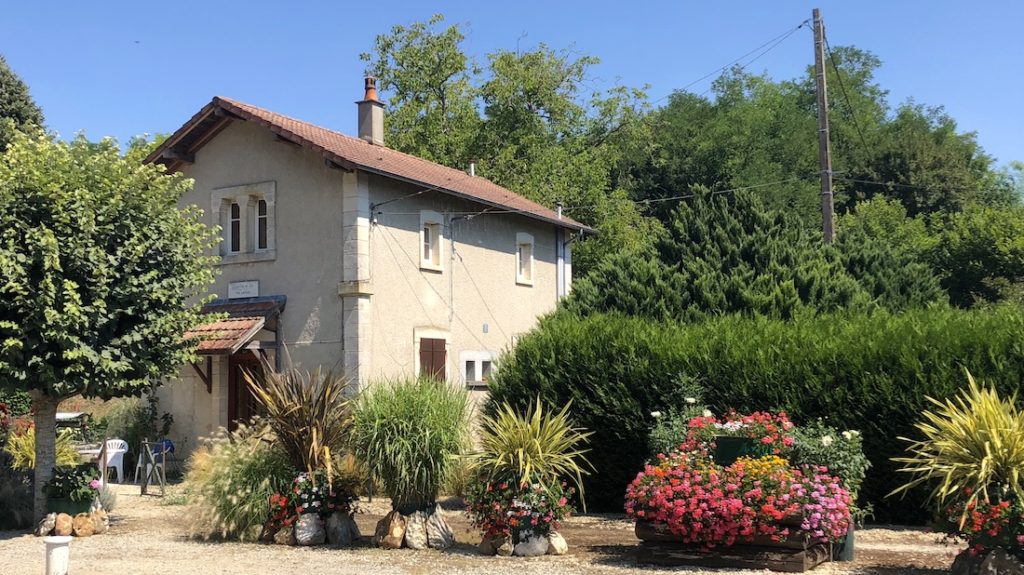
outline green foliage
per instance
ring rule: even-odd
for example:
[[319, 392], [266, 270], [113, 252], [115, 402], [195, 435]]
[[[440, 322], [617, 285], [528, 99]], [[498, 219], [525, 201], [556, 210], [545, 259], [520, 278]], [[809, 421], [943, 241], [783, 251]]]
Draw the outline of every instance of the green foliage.
[[213, 278], [213, 258], [203, 254], [214, 246], [216, 231], [203, 225], [198, 208], [178, 209], [176, 203], [191, 184], [185, 177], [164, 175], [162, 167], [137, 165], [123, 159], [114, 141], [92, 144], [80, 137], [66, 144], [36, 133], [16, 136], [6, 154], [0, 157], [0, 273], [6, 280], [0, 288], [0, 380], [16, 389], [39, 389], [55, 399], [81, 393], [86, 398], [131, 395], [149, 386], [150, 380], [173, 372], [190, 357], [195, 342], [182, 340], [181, 334], [201, 322], [199, 296]]
[[645, 217], [613, 178], [618, 166], [625, 165], [647, 137], [648, 127], [643, 119], [648, 107], [644, 91], [620, 86], [593, 95], [586, 87], [586, 79], [599, 60], [568, 50], [558, 50], [542, 44], [531, 50], [498, 50], [486, 56], [486, 66], [478, 66], [463, 50], [464, 35], [458, 25], [444, 26], [444, 17], [438, 14], [428, 21], [393, 27], [390, 33], [376, 37], [374, 53], [360, 56], [368, 63], [366, 72], [377, 77], [388, 100], [387, 138], [390, 147], [463, 170], [476, 160], [478, 174], [549, 207], [562, 202], [570, 216], [594, 226], [600, 234], [574, 245], [574, 267], [585, 270], [609, 253], [646, 251], [657, 233], [658, 223]]
[[318, 368], [312, 372], [304, 372], [292, 366], [279, 372], [264, 358], [261, 378], [256, 378], [248, 371], [244, 372], [244, 378], [258, 404], [262, 406], [267, 422], [276, 435], [276, 441], [288, 456], [293, 467], [311, 473], [324, 469], [332, 475], [332, 453], [341, 453], [347, 441], [351, 423], [350, 401], [345, 392], [350, 380], [339, 372]]
[[863, 438], [858, 430], [845, 430], [841, 432], [836, 428], [826, 424], [821, 418], [804, 424], [797, 425], [791, 432], [794, 442], [785, 455], [794, 466], [810, 465], [828, 467], [829, 474], [839, 477], [855, 503], [862, 483], [871, 464], [865, 455], [863, 449]]
[[30, 473], [15, 468], [13, 464], [13, 456], [0, 449], [0, 509], [5, 510], [0, 515], [0, 530], [17, 529], [24, 529], [32, 526], [34, 519], [32, 504], [32, 478]]
[[914, 260], [910, 255], [894, 253], [861, 232], [846, 233], [836, 247], [823, 246], [817, 232], [812, 233], [783, 215], [766, 210], [753, 193], [718, 195], [702, 192], [679, 205], [666, 225], [667, 235], [657, 244], [658, 259], [642, 259], [630, 254], [613, 255], [576, 284], [564, 307], [578, 314], [613, 311], [661, 320], [693, 321], [711, 315], [738, 313], [788, 319], [806, 310], [811, 313], [827, 313], [842, 310], [866, 310], [878, 307], [895, 310], [919, 307], [945, 298], [937, 279], [926, 264]]
[[[7, 438], [5, 449], [13, 458], [12, 464], [15, 469], [27, 470], [36, 468], [36, 429], [30, 426], [23, 430], [10, 433]], [[56, 440], [56, 466], [61, 467], [76, 465], [79, 460], [79, 456], [73, 445], [73, 434], [71, 430], [65, 429], [58, 434]]]
[[31, 406], [31, 399], [28, 393], [21, 391], [0, 389], [0, 403], [7, 405], [7, 412], [10, 417], [20, 417], [29, 414]]
[[89, 463], [80, 465], [66, 466], [54, 468], [51, 479], [42, 487], [51, 499], [67, 499], [77, 502], [92, 502], [97, 496], [98, 488], [93, 485], [99, 481], [99, 472], [95, 466]]
[[30, 96], [28, 88], [24, 83], [12, 70], [4, 58], [0, 55], [0, 155], [2, 155], [11, 141], [16, 130], [24, 130], [42, 126], [43, 122], [43, 115], [40, 109]]
[[591, 433], [575, 427], [569, 414], [570, 402], [557, 412], [544, 408], [539, 399], [522, 413], [507, 404], [492, 405], [489, 413], [480, 419], [479, 450], [471, 455], [475, 469], [489, 481], [509, 481], [522, 486], [538, 483], [544, 486], [558, 485], [565, 480], [572, 480], [583, 495], [583, 476], [589, 474], [590, 465], [586, 457], [588, 450], [584, 446]]
[[686, 439], [689, 428], [688, 424], [691, 419], [698, 416], [707, 416], [711, 414], [704, 400], [705, 388], [696, 378], [684, 376], [675, 377], [676, 388], [668, 390], [660, 407], [650, 415], [655, 419], [648, 438], [648, 450], [649, 458], [653, 458], [660, 454], [668, 454], [679, 446]]
[[96, 498], [103, 509], [109, 513], [113, 511], [117, 503], [117, 494], [114, 490], [110, 488], [109, 484], [105, 484], [97, 491]]
[[358, 399], [350, 438], [353, 451], [374, 478], [381, 482], [395, 509], [405, 513], [434, 504], [439, 491], [458, 465], [458, 456], [466, 450], [468, 439], [467, 393], [446, 383], [427, 378], [380, 381]]
[[916, 510], [924, 494], [914, 490], [905, 502], [881, 499], [894, 488], [894, 465], [887, 459], [899, 453], [895, 437], [912, 433], [912, 423], [927, 405], [924, 396], [949, 397], [960, 385], [962, 365], [1011, 387], [1024, 376], [1024, 347], [1019, 336], [1024, 326], [1024, 311], [1011, 307], [971, 310], [929, 308], [895, 314], [799, 316], [790, 321], [731, 316], [688, 325], [596, 314], [583, 319], [562, 313], [546, 318], [506, 356], [491, 383], [492, 399], [525, 410], [528, 398], [538, 397], [547, 404], [573, 403], [578, 424], [592, 430], [590, 459], [597, 471], [585, 480], [589, 507], [601, 510], [619, 510], [624, 486], [642, 466], [655, 411], [664, 410], [681, 374], [702, 382], [715, 393], [706, 398], [713, 411], [783, 410], [797, 422], [825, 418], [838, 429], [861, 429], [865, 452], [873, 464], [861, 490], [865, 501], [874, 502], [879, 521], [923, 519]]
[[[974, 502], [1024, 501], [1024, 415], [1016, 405], [1016, 390], [1006, 398], [1001, 398], [995, 387], [982, 387], [968, 371], [968, 388], [960, 390], [956, 397], [942, 400], [926, 397], [934, 408], [923, 412], [921, 418], [914, 426], [920, 439], [900, 438], [909, 443], [908, 455], [891, 459], [902, 466], [898, 471], [910, 475], [910, 479], [891, 494], [904, 493], [920, 485], [931, 485], [929, 500], [941, 513], [952, 503], [964, 503], [960, 524], [961, 528], [969, 515], [969, 505]], [[1019, 378], [1014, 378], [1014, 389]]]
[[193, 533], [207, 538], [212, 537], [250, 541], [257, 539], [260, 530], [270, 516], [270, 497], [275, 493], [284, 492], [290, 487], [295, 474], [286, 454], [267, 437], [269, 431], [265, 423], [256, 421], [252, 426], [240, 425], [235, 432], [227, 433], [222, 429], [210, 445], [199, 448], [189, 458], [185, 480], [185, 490], [189, 497]]
[[102, 418], [98, 426], [104, 428], [107, 439], [122, 439], [126, 441], [130, 452], [138, 458], [141, 454], [140, 450], [143, 440], [156, 441], [166, 437], [173, 423], [173, 417], [167, 411], [161, 414], [159, 410], [159, 399], [154, 390], [150, 389], [142, 398], [131, 398], [120, 403]]

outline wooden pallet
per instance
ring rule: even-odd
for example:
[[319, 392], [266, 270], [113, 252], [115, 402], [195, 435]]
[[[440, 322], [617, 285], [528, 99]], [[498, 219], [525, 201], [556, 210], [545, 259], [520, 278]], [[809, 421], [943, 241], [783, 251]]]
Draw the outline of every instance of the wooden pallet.
[[662, 526], [641, 522], [636, 525], [636, 535], [642, 542], [638, 550], [637, 559], [639, 563], [670, 566], [688, 565], [719, 568], [768, 569], [774, 571], [800, 573], [810, 570], [829, 559], [831, 555], [829, 547], [821, 543], [810, 543], [802, 538], [774, 541], [766, 537], [759, 537], [750, 542], [709, 550], [696, 545], [682, 543]]

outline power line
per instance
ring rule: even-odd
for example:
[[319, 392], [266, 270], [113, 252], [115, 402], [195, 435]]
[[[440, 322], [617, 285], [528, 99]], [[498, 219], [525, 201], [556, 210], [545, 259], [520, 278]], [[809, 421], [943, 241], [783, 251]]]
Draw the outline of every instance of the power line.
[[[810, 20], [804, 20], [800, 24], [783, 35], [766, 49], [748, 62], [740, 66], [739, 65], [739, 70], [743, 70], [774, 49], [791, 36], [810, 22]], [[712, 85], [699, 95], [702, 97], [712, 90], [714, 86]], [[723, 67], [722, 72], [726, 71]]]
[[655, 104], [670, 97], [672, 94], [683, 91], [717, 74], [723, 73], [752, 54], [771, 44], [775, 43], [773, 46], [743, 66], [748, 66], [798, 30], [807, 24], [810, 20], [805, 20], [795, 27], [786, 31], [756, 47], [730, 62], [713, 70], [712, 71], [680, 88], [674, 90], [668, 94], [651, 102], [651, 104]]
[[856, 110], [853, 105], [846, 90], [844, 81], [837, 65], [832, 49], [831, 49], [826, 36], [824, 39], [830, 62], [834, 70], [844, 99], [849, 109], [849, 113], [853, 121], [866, 155], [870, 150], [867, 144]]
[[958, 187], [932, 187], [910, 184], [905, 184], [891, 181], [886, 182], [862, 179], [840, 176], [844, 181], [864, 184], [914, 189], [933, 192], [940, 191], [953, 191], [983, 193], [994, 193], [998, 190]]

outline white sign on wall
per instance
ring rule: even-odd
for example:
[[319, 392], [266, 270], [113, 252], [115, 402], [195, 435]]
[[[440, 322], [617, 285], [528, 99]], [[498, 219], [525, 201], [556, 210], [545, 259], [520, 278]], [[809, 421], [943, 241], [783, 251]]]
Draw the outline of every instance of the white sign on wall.
[[235, 299], [257, 297], [259, 296], [259, 280], [247, 280], [245, 281], [229, 282], [228, 287], [228, 299]]

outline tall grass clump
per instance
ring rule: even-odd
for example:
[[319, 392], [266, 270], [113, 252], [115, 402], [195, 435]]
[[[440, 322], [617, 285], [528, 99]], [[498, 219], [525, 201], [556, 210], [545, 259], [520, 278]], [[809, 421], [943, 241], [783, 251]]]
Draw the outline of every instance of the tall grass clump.
[[350, 380], [336, 371], [319, 368], [310, 373], [292, 367], [277, 373], [272, 365], [264, 358], [262, 376], [256, 377], [246, 370], [244, 377], [256, 400], [263, 408], [266, 421], [294, 468], [312, 473], [323, 468], [332, 476], [332, 453], [341, 454], [347, 441], [351, 423], [350, 400], [345, 392]]
[[936, 511], [943, 512], [954, 502], [962, 502], [961, 528], [968, 517], [969, 511], [977, 502], [1024, 501], [1024, 415], [1016, 404], [1016, 391], [1006, 398], [1001, 398], [995, 388], [979, 385], [968, 371], [968, 387], [962, 390], [953, 398], [942, 400], [927, 397], [934, 409], [925, 411], [915, 427], [921, 439], [900, 438], [909, 443], [906, 456], [893, 458], [894, 462], [903, 465], [898, 471], [910, 476], [908, 481], [895, 490], [892, 494], [904, 493], [919, 485], [932, 486], [928, 496]]
[[[35, 427], [30, 424], [13, 430], [8, 436], [5, 449], [12, 457], [11, 463], [14, 469], [25, 470], [31, 470], [35, 468], [35, 462], [36, 452], [35, 448], [36, 438]], [[65, 429], [58, 433], [56, 441], [56, 467], [73, 466], [79, 463], [79, 455], [73, 444], [73, 431]]]
[[351, 441], [353, 452], [392, 500], [392, 507], [404, 514], [429, 507], [435, 503], [439, 492], [459, 465], [458, 456], [464, 452], [468, 444], [468, 400], [466, 392], [447, 383], [427, 378], [379, 381], [358, 399], [354, 413]]
[[257, 539], [261, 529], [270, 515], [270, 498], [274, 493], [283, 492], [290, 488], [295, 473], [284, 450], [274, 443], [265, 422], [256, 421], [247, 426], [240, 424], [238, 430], [228, 433], [222, 429], [209, 444], [195, 451], [188, 461], [185, 488], [191, 506], [190, 511], [194, 520], [192, 534], [207, 538], [214, 537], [252, 541]]
[[589, 474], [590, 465], [586, 458], [586, 442], [591, 433], [574, 426], [569, 414], [570, 403], [557, 412], [545, 408], [538, 399], [522, 414], [506, 403], [496, 407], [493, 414], [482, 416], [480, 424], [479, 449], [471, 455], [472, 467], [491, 481], [505, 480], [522, 485], [537, 483], [547, 486], [566, 480], [572, 481], [582, 496], [583, 492], [583, 476]]
[[713, 412], [783, 410], [795, 421], [822, 420], [832, 428], [861, 430], [865, 453], [872, 463], [861, 490], [862, 500], [874, 503], [877, 521], [924, 521], [929, 518], [920, 510], [928, 492], [920, 486], [911, 489], [904, 500], [884, 497], [902, 482], [889, 458], [904, 455], [896, 437], [914, 435], [913, 423], [930, 404], [926, 396], [941, 400], [953, 396], [961, 386], [964, 366], [980, 377], [997, 383], [997, 390], [1008, 395], [1024, 377], [1024, 309], [1010, 306], [963, 310], [941, 306], [898, 313], [847, 314], [795, 317], [789, 320], [728, 316], [690, 324], [598, 314], [582, 318], [562, 312], [543, 319], [537, 329], [520, 338], [515, 349], [501, 358], [501, 367], [490, 382], [491, 402], [525, 410], [537, 396], [547, 405], [564, 405], [571, 400], [577, 424], [592, 431], [589, 458], [597, 471], [584, 478], [589, 509], [601, 511], [621, 510], [624, 488], [644, 464], [650, 432], [658, 420], [652, 413], [671, 413], [686, 405], [687, 382], [699, 382], [707, 391], [704, 400]]

